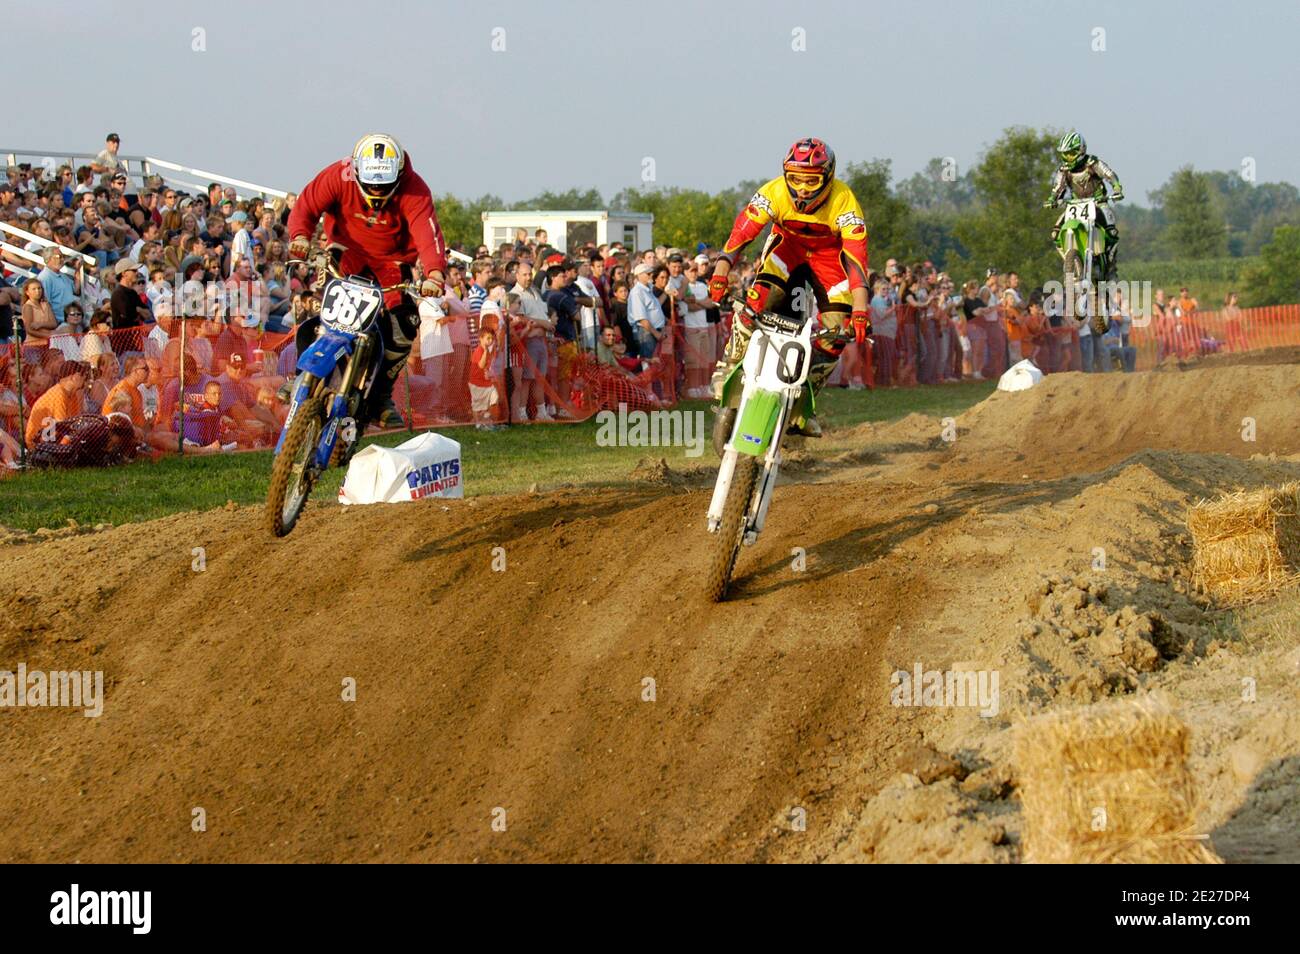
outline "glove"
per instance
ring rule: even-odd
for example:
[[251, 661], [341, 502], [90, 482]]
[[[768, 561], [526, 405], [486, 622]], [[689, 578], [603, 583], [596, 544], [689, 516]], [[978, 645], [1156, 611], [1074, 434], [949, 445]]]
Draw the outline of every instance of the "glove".
[[1057, 206], [1057, 202], [1054, 198], [1050, 198], [1044, 202], [1042, 206], [1045, 209], [1053, 209]]
[[860, 345], [864, 344], [871, 329], [869, 313], [865, 311], [854, 311], [851, 315], [851, 322], [855, 337], [856, 343]]
[[1121, 187], [1121, 189], [1114, 190], [1111, 195], [1111, 200], [1116, 202], [1124, 200], [1124, 193]]
[[710, 298], [715, 304], [720, 302], [727, 292], [729, 285], [729, 281], [727, 276], [720, 276], [715, 274], [710, 279], [708, 283], [708, 293]]
[[441, 297], [444, 291], [444, 287], [443, 283], [429, 277], [423, 279], [420, 288], [420, 293], [422, 297]]
[[307, 236], [300, 236], [292, 239], [288, 249], [288, 257], [293, 260], [305, 260], [310, 252], [310, 244]]

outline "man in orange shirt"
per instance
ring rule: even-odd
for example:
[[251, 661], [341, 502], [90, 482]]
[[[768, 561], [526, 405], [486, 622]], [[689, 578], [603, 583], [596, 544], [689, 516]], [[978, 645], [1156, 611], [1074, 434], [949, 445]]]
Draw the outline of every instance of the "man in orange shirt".
[[112, 412], [113, 397], [120, 392], [126, 393], [130, 399], [131, 404], [129, 413], [134, 426], [143, 432], [146, 428], [146, 421], [144, 416], [143, 399], [138, 387], [148, 381], [149, 369], [145, 358], [137, 355], [126, 360], [123, 377], [109, 390], [100, 412], [105, 416]]
[[60, 380], [46, 391], [33, 405], [25, 429], [25, 440], [28, 447], [34, 447], [39, 440], [54, 440], [54, 423], [82, 414], [89, 366], [81, 361], [69, 361], [62, 366]]
[[1179, 307], [1183, 318], [1187, 318], [1191, 317], [1198, 307], [1198, 301], [1190, 295], [1187, 286], [1180, 289]]

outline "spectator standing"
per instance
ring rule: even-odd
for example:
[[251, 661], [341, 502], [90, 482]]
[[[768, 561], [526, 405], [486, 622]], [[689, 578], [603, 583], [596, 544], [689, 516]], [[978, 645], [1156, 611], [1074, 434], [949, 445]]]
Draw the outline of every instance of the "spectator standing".
[[532, 286], [533, 268], [529, 262], [521, 260], [516, 268], [516, 283], [509, 292], [519, 297], [522, 314], [527, 318], [529, 325], [524, 335], [524, 346], [527, 357], [524, 363], [523, 376], [525, 392], [524, 405], [532, 403], [535, 408], [536, 420], [549, 421], [554, 419], [547, 406], [544, 384], [549, 370], [549, 350], [547, 344], [547, 335], [554, 329], [546, 304]]
[[896, 339], [898, 323], [896, 303], [892, 300], [889, 282], [876, 282], [875, 293], [870, 303], [873, 357], [876, 373], [875, 382], [878, 387], [890, 387], [895, 383], [893, 378], [897, 354]]
[[45, 348], [49, 346], [50, 340], [59, 324], [55, 316], [50, 302], [46, 299], [44, 287], [40, 281], [29, 280], [23, 285], [22, 319], [26, 336], [26, 347]]
[[542, 297], [553, 321], [557, 346], [556, 351], [557, 366], [556, 389], [558, 393], [556, 417], [572, 417], [566, 406], [569, 402], [574, 362], [577, 356], [576, 342], [580, 318], [578, 301], [570, 289], [568, 271], [562, 263], [549, 267], [547, 274], [549, 287]]
[[633, 331], [637, 355], [646, 362], [653, 358], [664, 335], [666, 320], [661, 306], [652, 286], [655, 268], [643, 261], [633, 269], [634, 285], [630, 292], [628, 304], [628, 319]]
[[120, 171], [125, 172], [126, 168], [125, 163], [117, 157], [120, 146], [120, 138], [117, 133], [113, 132], [107, 135], [104, 149], [100, 151], [92, 162], [90, 168], [92, 173], [99, 175], [111, 175]]
[[683, 361], [685, 368], [685, 396], [689, 398], [706, 399], [711, 398], [710, 379], [715, 361], [714, 341], [707, 315], [709, 301], [706, 283], [699, 280], [699, 267], [692, 260], [683, 270], [684, 281], [681, 286], [682, 297], [678, 301], [679, 316], [683, 327], [684, 348]]
[[1222, 315], [1226, 348], [1230, 351], [1242, 351], [1249, 350], [1249, 342], [1246, 335], [1245, 320], [1242, 314], [1242, 310], [1238, 305], [1238, 296], [1236, 292], [1229, 292], [1225, 297]]
[[111, 324], [118, 347], [125, 351], [140, 351], [143, 346], [142, 336], [138, 329], [152, 317], [148, 308], [143, 302], [137, 286], [141, 279], [134, 262], [128, 259], [122, 259], [113, 268], [119, 282], [110, 299]]

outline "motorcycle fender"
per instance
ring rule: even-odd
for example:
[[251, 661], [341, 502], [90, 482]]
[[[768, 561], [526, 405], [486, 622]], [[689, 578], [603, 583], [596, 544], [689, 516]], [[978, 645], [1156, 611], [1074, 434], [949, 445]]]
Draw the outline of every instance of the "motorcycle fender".
[[740, 397], [740, 390], [743, 386], [743, 363], [738, 361], [728, 374], [724, 381], [720, 403], [720, 407], [732, 407], [739, 403]]
[[776, 422], [780, 412], [783, 398], [780, 393], [764, 390], [756, 390], [748, 396], [742, 405], [731, 444], [738, 452], [757, 457], [765, 454], [773, 438]]
[[1060, 252], [1063, 256], [1073, 249], [1083, 255], [1086, 250], [1086, 229], [1080, 221], [1071, 219], [1063, 223], [1057, 236], [1056, 243]]
[[317, 338], [305, 352], [299, 356], [296, 367], [300, 371], [307, 371], [322, 379], [328, 379], [342, 359], [352, 354], [355, 343], [355, 337], [327, 331]]

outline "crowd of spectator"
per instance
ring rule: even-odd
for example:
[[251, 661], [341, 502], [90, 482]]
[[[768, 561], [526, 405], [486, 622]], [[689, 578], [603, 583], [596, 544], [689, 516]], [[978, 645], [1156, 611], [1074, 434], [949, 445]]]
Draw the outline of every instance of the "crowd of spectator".
[[[130, 420], [129, 453], [177, 450], [204, 453], [273, 444], [287, 411], [276, 390], [295, 370], [294, 325], [320, 310], [320, 274], [288, 259], [285, 226], [295, 199], [244, 198], [216, 182], [194, 196], [146, 176], [135, 192], [112, 134], [97, 157], [85, 166], [9, 168], [0, 183], [0, 220], [34, 235], [19, 254], [5, 250], [0, 280], [0, 458], [12, 462], [22, 441], [33, 453], [43, 444], [68, 445], [81, 419]], [[544, 230], [521, 230], [494, 249], [480, 244], [449, 264], [441, 316], [424, 320], [396, 397], [420, 425], [568, 420], [620, 401], [650, 406], [711, 396], [710, 377], [730, 335], [731, 310], [712, 304], [705, 291], [719, 252], [702, 242], [692, 251], [666, 246], [634, 251], [617, 242], [559, 250]], [[1022, 288], [1018, 275], [989, 268], [983, 281], [957, 282], [928, 262], [906, 264], [891, 259], [868, 277], [872, 330], [868, 345], [849, 344], [828, 384], [857, 389], [998, 378], [1012, 363], [1028, 358], [1045, 371], [1135, 369], [1131, 314], [1122, 299], [1110, 331], [1102, 337], [1066, 315], [1061, 298]], [[1176, 299], [1157, 292], [1152, 311], [1161, 356], [1204, 353], [1222, 344], [1196, 323], [1197, 302], [1184, 287]], [[740, 300], [754, 279], [754, 262], [741, 259], [731, 271], [732, 292]], [[14, 347], [14, 317], [21, 315], [25, 337], [20, 354]], [[1231, 318], [1237, 303], [1232, 295], [1223, 312]], [[18, 428], [19, 394], [26, 410]]]

